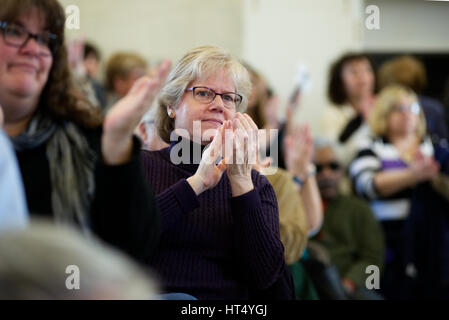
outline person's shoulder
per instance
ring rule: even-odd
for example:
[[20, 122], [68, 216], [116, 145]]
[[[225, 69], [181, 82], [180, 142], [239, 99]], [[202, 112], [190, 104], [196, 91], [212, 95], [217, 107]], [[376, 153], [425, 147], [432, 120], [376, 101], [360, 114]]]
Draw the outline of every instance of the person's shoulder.
[[147, 162], [152, 162], [152, 163], [169, 160], [169, 148], [162, 148], [164, 149], [156, 150], [141, 149], [142, 154], [142, 158]]
[[271, 173], [273, 174], [268, 174], [264, 175], [267, 179], [272, 185], [283, 184], [291, 180], [292, 178], [291, 174], [287, 172], [287, 171], [280, 168], [273, 168], [274, 172]]
[[5, 163], [3, 162], [9, 161], [9, 158], [13, 158], [14, 151], [11, 143], [8, 137], [4, 131], [0, 128], [0, 164]]
[[353, 108], [348, 104], [337, 105], [333, 104], [330, 104], [325, 107], [323, 112], [323, 116], [342, 116], [344, 115], [349, 116], [355, 114], [355, 112]]
[[444, 107], [441, 102], [434, 98], [427, 96], [419, 96], [419, 100], [422, 107], [425, 111], [432, 111], [437, 113], [441, 113], [444, 112]]

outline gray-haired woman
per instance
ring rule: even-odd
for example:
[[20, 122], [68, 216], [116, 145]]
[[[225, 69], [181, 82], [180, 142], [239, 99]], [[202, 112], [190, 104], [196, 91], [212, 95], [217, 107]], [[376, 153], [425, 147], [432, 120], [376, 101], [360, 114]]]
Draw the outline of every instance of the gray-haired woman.
[[[238, 61], [225, 51], [217, 47], [205, 46], [190, 50], [173, 69], [160, 94], [157, 124], [159, 135], [170, 147], [157, 151], [146, 151], [143, 155], [144, 171], [157, 196], [162, 218], [162, 236], [159, 248], [152, 263], [168, 291], [184, 292], [201, 299], [247, 299], [251, 298], [288, 299], [294, 298], [291, 276], [284, 261], [284, 252], [279, 233], [279, 215], [275, 193], [266, 178], [251, 169], [251, 155], [255, 155], [256, 142], [253, 138], [258, 128], [249, 116], [238, 112], [245, 109], [251, 86], [247, 71]], [[229, 157], [228, 144], [233, 147], [234, 155], [244, 150], [242, 157]], [[238, 158], [242, 161], [230, 161]]]

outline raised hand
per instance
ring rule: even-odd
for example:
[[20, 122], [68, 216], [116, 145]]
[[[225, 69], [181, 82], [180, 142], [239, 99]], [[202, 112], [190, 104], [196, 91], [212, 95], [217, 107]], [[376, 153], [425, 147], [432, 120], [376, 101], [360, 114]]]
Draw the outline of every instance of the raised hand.
[[297, 126], [292, 129], [290, 134], [285, 137], [284, 144], [285, 163], [288, 171], [299, 178], [304, 179], [307, 175], [308, 169], [313, 157], [313, 140], [311, 135], [309, 126], [307, 124], [302, 126]]
[[169, 60], [165, 60], [158, 69], [156, 77], [152, 78], [145, 76], [137, 80], [127, 95], [118, 101], [110, 110], [106, 116], [103, 124], [102, 151], [104, 161], [110, 165], [117, 165], [130, 160], [132, 148], [132, 136], [134, 130], [144, 115], [151, 106], [160, 89], [165, 82], [171, 64]]

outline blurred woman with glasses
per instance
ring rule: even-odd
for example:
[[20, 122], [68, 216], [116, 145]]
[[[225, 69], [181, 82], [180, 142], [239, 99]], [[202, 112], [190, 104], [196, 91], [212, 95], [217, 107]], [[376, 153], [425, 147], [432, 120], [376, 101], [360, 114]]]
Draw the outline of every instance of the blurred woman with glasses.
[[372, 130], [376, 135], [372, 140], [360, 149], [357, 156], [350, 166], [349, 171], [356, 193], [371, 202], [371, 207], [375, 215], [382, 225], [386, 236], [386, 263], [384, 291], [388, 298], [397, 298], [400, 275], [404, 272], [401, 268], [402, 255], [401, 241], [403, 236], [403, 228], [410, 211], [410, 201], [414, 188], [420, 184], [433, 179], [439, 174], [441, 164], [434, 159], [435, 152], [434, 147], [430, 139], [426, 134], [426, 124], [424, 114], [415, 93], [406, 87], [395, 85], [383, 89], [377, 99], [369, 123]]
[[5, 121], [4, 128], [15, 148], [24, 183], [28, 207], [31, 214], [53, 216], [57, 223], [77, 225], [86, 235], [95, 234], [104, 240], [142, 261], [148, 260], [158, 240], [158, 217], [154, 199], [142, 177], [139, 153], [140, 145], [137, 138], [133, 138], [133, 131], [154, 96], [168, 69], [168, 63], [162, 68], [158, 79], [141, 78], [125, 98], [119, 101], [104, 119], [100, 115], [75, 88], [71, 80], [64, 38], [65, 12], [57, 0], [3, 0], [0, 7], [0, 104], [3, 108]]
[[192, 49], [186, 53], [172, 71], [159, 97], [158, 113], [156, 122], [160, 136], [170, 147], [157, 151], [144, 151], [143, 158], [146, 178], [155, 191], [162, 216], [162, 232], [160, 245], [152, 264], [160, 276], [167, 291], [185, 292], [201, 299], [246, 299], [250, 298], [289, 299], [294, 298], [291, 276], [284, 260], [284, 250], [279, 233], [279, 216], [276, 196], [267, 179], [252, 169], [251, 158], [257, 154], [257, 127], [249, 116], [241, 113], [246, 108], [251, 86], [247, 71], [235, 58], [221, 48], [205, 46]]

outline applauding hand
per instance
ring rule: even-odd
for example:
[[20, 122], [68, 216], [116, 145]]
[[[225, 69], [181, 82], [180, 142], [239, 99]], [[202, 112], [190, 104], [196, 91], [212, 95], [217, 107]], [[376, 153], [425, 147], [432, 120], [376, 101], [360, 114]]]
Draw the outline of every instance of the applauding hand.
[[170, 69], [170, 61], [165, 60], [158, 69], [157, 76], [153, 78], [145, 76], [136, 81], [128, 94], [114, 105], [108, 113], [103, 124], [102, 149], [103, 158], [106, 163], [110, 165], [117, 165], [130, 160], [132, 148], [132, 137], [134, 130], [143, 116], [151, 106], [160, 89], [164, 83]]
[[309, 166], [312, 161], [313, 153], [313, 141], [308, 124], [303, 126], [298, 126], [292, 129], [289, 135], [285, 137], [284, 144], [285, 160], [286, 166], [288, 171], [299, 178], [304, 180], [307, 176]]
[[195, 192], [198, 195], [207, 190], [216, 186], [220, 180], [226, 168], [224, 158], [217, 166], [216, 161], [223, 154], [224, 140], [224, 134], [225, 130], [231, 128], [231, 121], [225, 121], [222, 127], [218, 131], [213, 140], [203, 154], [198, 168], [195, 174], [187, 179], [187, 181]]
[[228, 137], [232, 137], [232, 143], [228, 140], [226, 142], [226, 146], [232, 146], [232, 158], [229, 154], [230, 148], [226, 148], [225, 153], [225, 159], [227, 166], [227, 175], [231, 184], [232, 194], [235, 197], [251, 191], [254, 187], [251, 176], [252, 165], [257, 164], [258, 144], [257, 140], [258, 132], [258, 128], [252, 119], [246, 114], [237, 113], [235, 118], [232, 123], [232, 134], [226, 135], [226, 139], [229, 139]]

